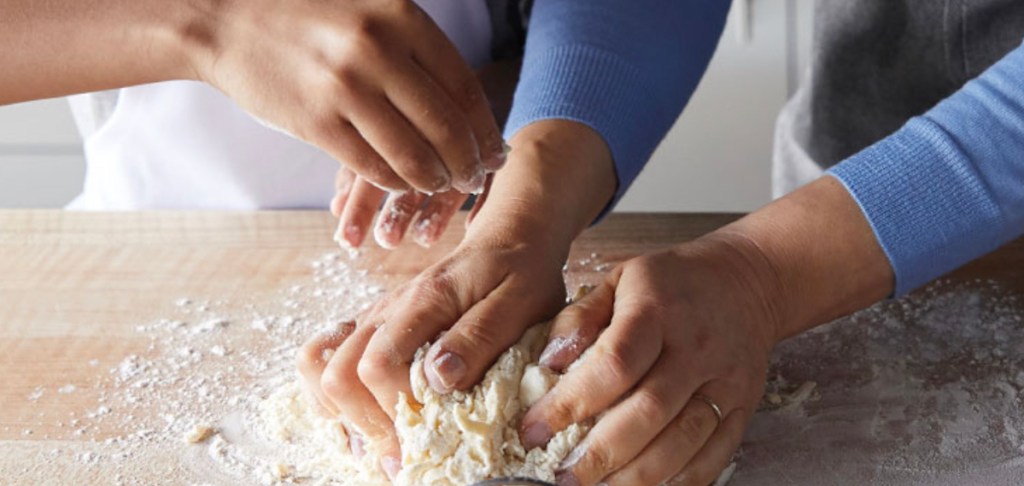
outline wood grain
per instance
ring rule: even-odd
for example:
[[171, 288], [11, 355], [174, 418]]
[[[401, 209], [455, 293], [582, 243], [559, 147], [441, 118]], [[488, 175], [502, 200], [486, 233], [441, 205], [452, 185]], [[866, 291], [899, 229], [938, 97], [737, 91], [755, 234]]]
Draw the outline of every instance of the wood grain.
[[[65, 383], [88, 382], [90, 375], [114, 366], [125, 355], [142, 351], [145, 343], [132, 328], [136, 323], [161, 316], [178, 296], [203, 296], [243, 302], [246, 297], [275, 291], [309, 275], [309, 262], [336, 247], [331, 238], [335, 221], [323, 212], [268, 212], [244, 213], [192, 212], [84, 213], [53, 211], [0, 211], [0, 383], [0, 483], [19, 472], [24, 477], [48, 477], [58, 484], [105, 482], [76, 463], [51, 464], [44, 452], [56, 447], [97, 447], [52, 424], [95, 403], [94, 390], [33, 401], [25, 399], [38, 385], [51, 389]], [[570, 281], [593, 281], [599, 274], [593, 267], [578, 264], [596, 253], [601, 261], [610, 265], [641, 253], [695, 238], [735, 219], [738, 215], [680, 214], [618, 214], [581, 236], [569, 261]], [[388, 286], [405, 281], [453, 248], [463, 232], [460, 218], [440, 243], [428, 251], [408, 244], [393, 253], [368, 247], [362, 261]], [[980, 278], [993, 278], [1024, 294], [1024, 243], [1017, 241], [955, 273], [952, 279], [967, 282]], [[165, 474], [155, 458], [154, 474]]]

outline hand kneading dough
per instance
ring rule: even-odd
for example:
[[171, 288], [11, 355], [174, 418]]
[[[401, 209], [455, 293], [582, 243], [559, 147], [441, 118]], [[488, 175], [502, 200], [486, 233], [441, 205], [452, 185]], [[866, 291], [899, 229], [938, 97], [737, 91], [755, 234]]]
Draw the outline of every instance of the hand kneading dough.
[[[553, 481], [554, 469], [572, 450], [589, 429], [587, 425], [573, 425], [556, 435], [545, 449], [524, 450], [518, 436], [518, 426], [525, 410], [554, 386], [560, 376], [536, 363], [547, 336], [548, 325], [539, 325], [529, 330], [517, 344], [501, 355], [480, 384], [469, 391], [440, 396], [430, 389], [423, 374], [423, 360], [427, 346], [418, 351], [411, 369], [411, 381], [414, 397], [401, 397], [396, 425], [403, 452], [403, 469], [394, 483], [411, 486], [466, 486], [478, 480], [511, 475], [526, 476]], [[360, 461], [350, 454], [347, 436], [338, 422], [320, 417], [312, 409], [298, 384], [293, 382], [271, 395], [260, 407], [263, 436], [287, 444], [292, 451], [285, 460], [291, 477], [312, 479], [317, 484], [360, 486], [386, 486], [390, 483], [380, 468], [372, 449]]]
[[560, 376], [535, 364], [546, 341], [548, 325], [539, 325], [529, 330], [518, 343], [503, 354], [486, 374], [482, 382], [470, 391], [439, 395], [430, 388], [423, 373], [423, 361], [427, 345], [418, 351], [411, 369], [411, 382], [414, 398], [401, 396], [396, 425], [403, 452], [403, 468], [396, 480], [397, 485], [438, 485], [465, 486], [479, 480], [503, 476], [524, 476], [553, 481], [555, 468], [573, 449], [590, 428], [586, 425], [574, 424], [555, 435], [546, 448], [526, 451], [519, 440], [518, 427], [523, 414], [529, 406], [554, 386]]

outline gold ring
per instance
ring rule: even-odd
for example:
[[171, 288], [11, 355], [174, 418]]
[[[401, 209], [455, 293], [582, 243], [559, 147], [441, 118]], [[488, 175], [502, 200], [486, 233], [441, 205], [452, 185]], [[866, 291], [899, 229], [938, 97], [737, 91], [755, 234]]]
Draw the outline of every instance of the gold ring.
[[711, 408], [717, 419], [719, 427], [721, 425], [724, 419], [723, 414], [720, 408], [712, 399], [705, 395], [701, 394], [695, 394], [692, 398], [700, 401], [706, 404]]

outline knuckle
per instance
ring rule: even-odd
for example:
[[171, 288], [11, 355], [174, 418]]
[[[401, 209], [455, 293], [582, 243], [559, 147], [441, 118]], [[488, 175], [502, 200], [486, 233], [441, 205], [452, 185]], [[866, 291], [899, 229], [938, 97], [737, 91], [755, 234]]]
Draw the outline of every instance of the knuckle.
[[376, 351], [367, 351], [357, 365], [357, 374], [362, 382], [367, 383], [379, 382], [391, 372], [395, 367], [387, 353]]
[[634, 394], [633, 399], [632, 411], [639, 420], [661, 424], [667, 423], [671, 418], [671, 412], [667, 400], [654, 391], [643, 388], [639, 388]]
[[698, 442], [701, 440], [708, 423], [701, 415], [692, 413], [682, 413], [675, 421], [674, 425], [680, 432], [678, 439], [688, 446], [698, 445]]
[[420, 304], [430, 304], [437, 305], [437, 303], [448, 302], [454, 303], [458, 301], [454, 278], [448, 272], [440, 272], [429, 275], [419, 276], [410, 289], [409, 301]]
[[335, 401], [343, 401], [354, 391], [356, 378], [347, 374], [337, 373], [324, 373], [320, 379], [320, 387], [326, 396]]
[[465, 323], [462, 327], [455, 335], [456, 339], [461, 338], [467, 346], [466, 347], [479, 352], [483, 350], [498, 350], [504, 348], [503, 344], [496, 332], [495, 326], [488, 320], [479, 319], [473, 322]]
[[335, 102], [335, 106], [341, 103], [346, 103], [356, 100], [358, 95], [357, 86], [359, 86], [360, 75], [358, 70], [358, 66], [353, 62], [341, 61], [332, 69], [333, 81], [333, 85], [327, 94], [325, 102]]
[[[364, 49], [371, 46], [375, 46], [384, 36], [387, 31], [388, 25], [388, 21], [386, 17], [374, 15], [362, 15], [352, 19], [349, 29], [350, 35], [349, 42], [354, 45]], [[403, 3], [394, 1], [390, 3]]]
[[564, 394], [559, 394], [547, 407], [548, 412], [548, 417], [553, 426], [560, 426], [564, 424], [569, 424], [581, 421], [586, 418], [587, 412], [582, 401], [570, 398], [566, 399]]
[[565, 308], [562, 312], [560, 317], [569, 323], [578, 323], [588, 321], [592, 312], [591, 308], [583, 302], [575, 303]]
[[311, 340], [302, 346], [296, 356], [296, 365], [301, 374], [308, 375], [318, 373], [323, 363], [323, 349], [318, 340]]
[[629, 383], [634, 379], [635, 371], [635, 366], [631, 361], [628, 350], [628, 345], [620, 342], [610, 345], [606, 345], [602, 347], [595, 349], [595, 353], [600, 360], [608, 377], [612, 382], [623, 383]]
[[602, 439], [597, 439], [591, 441], [588, 445], [587, 451], [583, 461], [585, 466], [589, 469], [596, 472], [596, 477], [603, 477], [617, 468], [616, 457], [614, 450], [607, 442]]
[[556, 322], [564, 322], [564, 325], [569, 325], [575, 328], [591, 328], [599, 324], [598, 318], [602, 315], [602, 310], [600, 304], [592, 300], [590, 301], [582, 301], [574, 303], [563, 309]]

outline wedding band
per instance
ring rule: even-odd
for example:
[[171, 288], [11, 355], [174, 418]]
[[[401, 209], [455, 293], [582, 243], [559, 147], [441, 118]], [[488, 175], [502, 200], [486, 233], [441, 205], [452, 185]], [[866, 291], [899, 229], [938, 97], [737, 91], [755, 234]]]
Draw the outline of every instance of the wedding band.
[[695, 394], [692, 398], [700, 401], [708, 405], [712, 409], [717, 419], [719, 427], [724, 420], [722, 412], [719, 406], [710, 398], [704, 395], [700, 394]]

